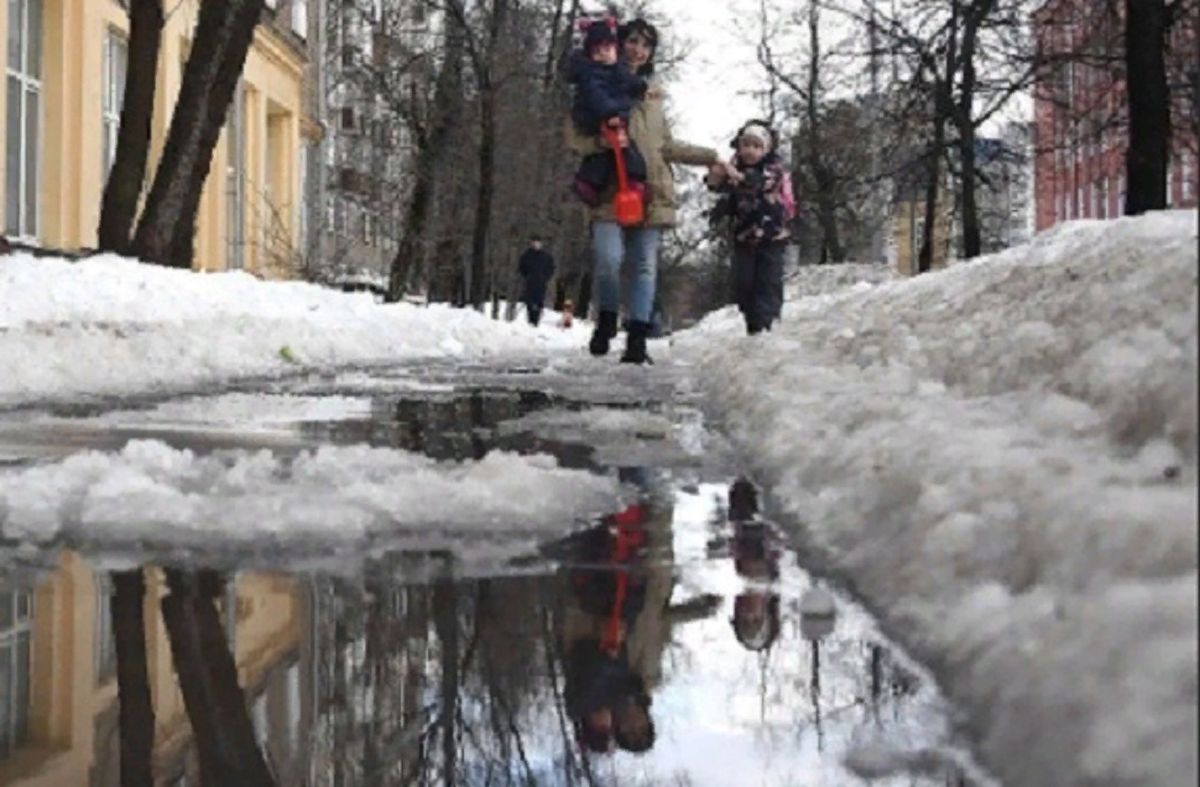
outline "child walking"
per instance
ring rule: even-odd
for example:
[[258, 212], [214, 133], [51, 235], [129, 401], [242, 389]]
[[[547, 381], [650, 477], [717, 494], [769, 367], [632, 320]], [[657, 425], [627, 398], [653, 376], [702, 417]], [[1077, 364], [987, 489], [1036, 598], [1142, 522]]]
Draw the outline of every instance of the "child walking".
[[785, 248], [790, 235], [787, 223], [796, 215], [789, 173], [776, 151], [777, 137], [773, 129], [763, 121], [753, 120], [742, 126], [732, 144], [736, 151], [729, 165], [712, 169], [706, 180], [710, 190], [723, 194], [713, 211], [712, 220], [730, 225], [732, 236], [733, 295], [750, 336], [769, 329], [780, 316], [783, 300], [783, 269]]
[[[616, 20], [611, 18], [592, 20], [586, 29], [582, 49], [572, 56], [570, 78], [575, 87], [571, 119], [579, 132], [586, 135], [598, 134], [604, 126], [620, 131], [626, 127], [633, 104], [643, 97], [647, 88], [647, 80], [636, 75], [619, 59]], [[616, 179], [616, 167], [613, 151], [606, 150], [584, 156], [574, 179], [573, 190], [587, 204], [594, 207], [600, 204], [603, 194]], [[647, 171], [645, 160], [631, 141], [622, 151], [629, 183], [646, 201], [645, 186]]]

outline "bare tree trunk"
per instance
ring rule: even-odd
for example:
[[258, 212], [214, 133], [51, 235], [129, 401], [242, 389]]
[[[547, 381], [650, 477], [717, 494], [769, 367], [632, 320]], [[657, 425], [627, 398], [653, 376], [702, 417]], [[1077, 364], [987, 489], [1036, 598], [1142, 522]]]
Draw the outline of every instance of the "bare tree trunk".
[[445, 143], [453, 126], [460, 122], [463, 97], [462, 88], [462, 64], [465, 32], [456, 21], [445, 20], [445, 51], [436, 84], [433, 102], [433, 120], [428, 130], [418, 129], [415, 174], [412, 196], [406, 210], [400, 243], [390, 269], [388, 300], [394, 302], [400, 299], [412, 278], [413, 271], [422, 269], [424, 241], [435, 196], [435, 179], [451, 146]]
[[114, 160], [104, 189], [98, 233], [99, 249], [128, 254], [131, 233], [146, 172], [157, 76], [157, 64], [164, 18], [161, 0], [132, 0], [129, 11], [130, 23], [129, 56], [120, 123]]
[[928, 180], [926, 184], [925, 217], [922, 241], [918, 262], [918, 274], [932, 270], [934, 247], [936, 237], [937, 207], [941, 175], [941, 160], [946, 144], [946, 122], [954, 113], [952, 92], [954, 77], [957, 70], [958, 52], [959, 7], [957, 2], [952, 2], [947, 38], [944, 71], [940, 76], [935, 70], [933, 81], [934, 98], [933, 137], [929, 153]]
[[836, 217], [836, 208], [832, 196], [832, 186], [829, 169], [822, 160], [821, 123], [819, 103], [822, 91], [821, 84], [821, 54], [819, 32], [819, 6], [816, 0], [810, 0], [808, 19], [810, 38], [810, 56], [806, 102], [809, 138], [808, 143], [808, 157], [817, 191], [815, 198], [818, 210], [818, 221], [822, 234], [823, 258], [826, 250], [834, 262], [842, 262], [846, 256], [840, 240]]
[[477, 204], [473, 234], [467, 300], [474, 308], [480, 308], [485, 300], [486, 290], [486, 266], [488, 239], [492, 217], [492, 206], [495, 189], [495, 154], [496, 146], [495, 87], [489, 85], [481, 97], [481, 105], [479, 163], [479, 182], [477, 192]]
[[475, 62], [479, 93], [480, 117], [479, 179], [468, 283], [467, 301], [477, 309], [481, 308], [486, 295], [487, 249], [492, 216], [492, 205], [495, 191], [497, 86], [494, 74], [498, 45], [508, 9], [509, 0], [493, 0], [486, 52], [476, 56]]
[[250, 787], [273, 787], [274, 782], [256, 740], [245, 697], [238, 684], [237, 669], [213, 601], [221, 584], [212, 572], [190, 572], [167, 570], [170, 592], [161, 602], [163, 618], [168, 631], [172, 655], [197, 749], [202, 785], [206, 787], [223, 787], [234, 784]]
[[976, 0], [970, 5], [965, 21], [960, 59], [962, 73], [958, 106], [955, 115], [955, 122], [958, 133], [961, 165], [961, 206], [963, 253], [966, 260], [980, 255], [982, 244], [976, 190], [976, 132], [974, 116], [974, 103], [976, 84], [976, 73], [974, 59], [980, 26], [991, 11], [994, 0]]
[[442, 578], [434, 586], [434, 603], [435, 625], [440, 642], [441, 658], [441, 702], [440, 715], [442, 731], [443, 778], [447, 787], [454, 787], [457, 767], [457, 747], [455, 735], [458, 711], [459, 677], [459, 632], [457, 614], [458, 609], [457, 590], [452, 580]]
[[114, 593], [111, 608], [111, 614], [116, 650], [119, 705], [120, 775], [122, 787], [154, 787], [151, 764], [154, 741], [155, 715], [149, 686], [144, 615], [145, 586], [142, 568], [112, 573]]
[[1165, 208], [1170, 137], [1170, 103], [1165, 58], [1166, 36], [1169, 25], [1169, 13], [1165, 0], [1125, 0], [1125, 48], [1126, 78], [1129, 115], [1129, 145], [1126, 160], [1127, 187], [1125, 213], [1131, 216]]
[[207, 0], [201, 3], [193, 41], [163, 154], [134, 239], [134, 252], [147, 261], [183, 268], [191, 267], [196, 216], [203, 185], [211, 165], [212, 153], [220, 134], [263, 7], [264, 0]]

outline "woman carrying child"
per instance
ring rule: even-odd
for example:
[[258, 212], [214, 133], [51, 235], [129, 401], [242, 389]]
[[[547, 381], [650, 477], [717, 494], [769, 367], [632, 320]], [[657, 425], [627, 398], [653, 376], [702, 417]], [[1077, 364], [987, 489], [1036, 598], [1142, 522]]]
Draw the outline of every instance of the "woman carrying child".
[[724, 195], [713, 212], [713, 219], [731, 224], [733, 252], [732, 257], [734, 300], [744, 318], [748, 334], [753, 335], [770, 329], [773, 322], [779, 318], [783, 301], [783, 276], [784, 254], [790, 234], [787, 226], [796, 213], [789, 172], [777, 153], [777, 134], [764, 121], [754, 120], [743, 125], [731, 145], [737, 150], [729, 167], [711, 169], [707, 179], [709, 188]]
[[[611, 206], [612, 186], [599, 196], [599, 204], [590, 209], [596, 295], [599, 314], [588, 348], [594, 356], [606, 355], [617, 332], [620, 304], [620, 266], [627, 252], [634, 269], [629, 304], [629, 325], [622, 363], [647, 364], [646, 341], [650, 331], [657, 276], [657, 257], [663, 230], [675, 226], [677, 205], [671, 163], [717, 168], [725, 166], [713, 149], [677, 142], [673, 137], [664, 111], [665, 93], [660, 82], [653, 78], [653, 58], [659, 42], [658, 29], [640, 17], [619, 28], [620, 55], [633, 74], [649, 82], [644, 94], [629, 110], [627, 124], [617, 132], [618, 142], [623, 148], [633, 144], [646, 164], [646, 187], [645, 222], [634, 227], [620, 227]], [[568, 140], [573, 151], [582, 156], [612, 151], [601, 135], [583, 133], [571, 122]]]

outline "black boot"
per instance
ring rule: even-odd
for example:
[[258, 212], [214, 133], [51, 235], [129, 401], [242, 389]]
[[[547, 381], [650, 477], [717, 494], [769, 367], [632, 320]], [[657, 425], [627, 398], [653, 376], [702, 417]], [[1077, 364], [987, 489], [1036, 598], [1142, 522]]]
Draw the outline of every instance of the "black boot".
[[628, 328], [626, 348], [620, 363], [645, 364], [652, 362], [646, 351], [646, 342], [651, 326], [649, 322], [631, 321]]
[[589, 343], [589, 352], [595, 356], [602, 356], [608, 354], [611, 339], [617, 335], [617, 312], [601, 311]]

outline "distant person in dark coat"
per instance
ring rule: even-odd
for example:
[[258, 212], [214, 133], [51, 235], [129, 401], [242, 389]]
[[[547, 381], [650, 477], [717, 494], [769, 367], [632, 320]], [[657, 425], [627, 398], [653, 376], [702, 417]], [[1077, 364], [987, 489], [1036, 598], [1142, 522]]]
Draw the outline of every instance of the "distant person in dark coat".
[[554, 259], [542, 246], [541, 237], [531, 236], [529, 246], [519, 258], [518, 271], [523, 281], [522, 301], [525, 305], [530, 324], [536, 327], [539, 323], [547, 290], [547, 286], [555, 271]]

